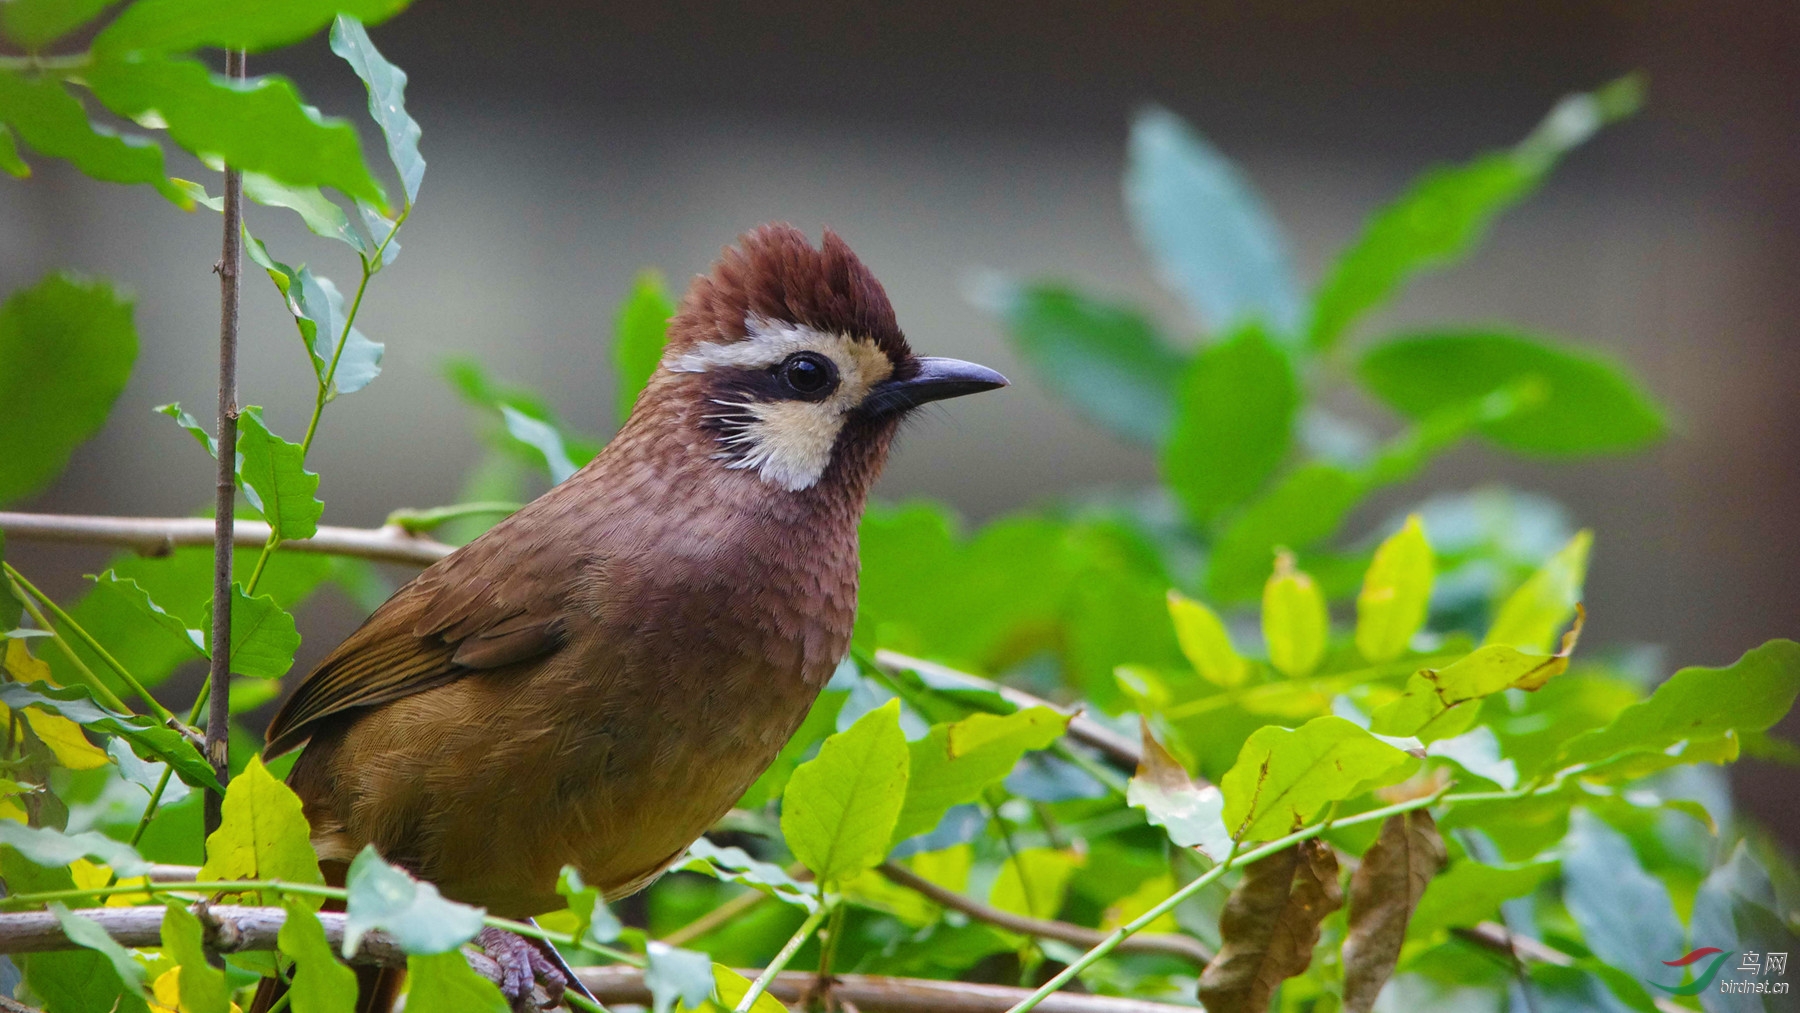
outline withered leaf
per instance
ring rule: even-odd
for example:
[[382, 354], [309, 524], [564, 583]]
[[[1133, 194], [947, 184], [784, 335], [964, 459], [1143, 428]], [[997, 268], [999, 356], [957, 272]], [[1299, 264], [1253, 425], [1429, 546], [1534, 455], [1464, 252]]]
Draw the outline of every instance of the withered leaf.
[[1140, 720], [1143, 751], [1136, 773], [1128, 785], [1127, 800], [1129, 805], [1143, 809], [1150, 822], [1164, 827], [1176, 845], [1194, 848], [1214, 862], [1222, 860], [1229, 852], [1232, 842], [1221, 816], [1225, 800], [1217, 786], [1197, 784], [1178, 760], [1156, 739], [1147, 723]]
[[1432, 817], [1422, 809], [1389, 817], [1352, 877], [1348, 934], [1342, 950], [1345, 981], [1343, 1005], [1344, 1013], [1368, 1013], [1397, 964], [1409, 920], [1432, 878], [1444, 867], [1447, 859], [1445, 845]]
[[1209, 1013], [1265, 1013], [1280, 982], [1306, 971], [1319, 938], [1321, 921], [1343, 904], [1336, 857], [1329, 846], [1313, 838], [1246, 866], [1243, 880], [1228, 899], [1220, 920], [1222, 948], [1200, 978], [1197, 996]]

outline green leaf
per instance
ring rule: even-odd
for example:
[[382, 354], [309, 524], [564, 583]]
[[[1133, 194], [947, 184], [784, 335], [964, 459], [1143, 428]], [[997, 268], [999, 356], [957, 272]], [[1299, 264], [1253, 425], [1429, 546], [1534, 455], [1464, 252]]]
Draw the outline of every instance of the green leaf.
[[178, 145], [204, 159], [212, 159], [295, 186], [331, 186], [350, 196], [381, 202], [384, 194], [365, 166], [356, 130], [344, 120], [328, 120], [302, 101], [291, 82], [277, 75], [239, 81], [215, 74], [199, 61], [146, 57], [130, 59], [97, 59], [83, 71], [83, 78], [100, 101], [121, 116], [140, 120], [153, 113]]
[[328, 384], [328, 399], [361, 390], [379, 374], [385, 346], [369, 340], [359, 329], [347, 326], [345, 303], [342, 295], [329, 279], [312, 274], [304, 265], [296, 268], [272, 259], [264, 245], [246, 232], [246, 250], [252, 261], [264, 268], [283, 295], [310, 356], [319, 384]]
[[1633, 752], [1661, 753], [1684, 742], [1698, 743], [1735, 733], [1767, 730], [1788, 713], [1800, 692], [1800, 643], [1778, 638], [1746, 653], [1734, 664], [1726, 668], [1688, 667], [1676, 672], [1647, 699], [1626, 708], [1605, 727], [1588, 731], [1566, 743], [1555, 761], [1558, 769], [1581, 763], [1594, 763]]
[[426, 165], [419, 152], [420, 126], [406, 111], [404, 93], [408, 78], [405, 72], [385, 59], [374, 45], [362, 23], [350, 16], [340, 15], [335, 19], [330, 36], [330, 49], [348, 63], [368, 89], [370, 114], [383, 133], [391, 161], [398, 173], [409, 206], [416, 198]]
[[1593, 815], [1580, 809], [1574, 811], [1562, 858], [1563, 900], [1570, 914], [1581, 928], [1583, 941], [1597, 958], [1644, 981], [1666, 980], [1670, 972], [1662, 963], [1685, 952], [1685, 935], [1665, 885], [1641, 866], [1627, 839]]
[[570, 911], [576, 916], [577, 924], [572, 933], [581, 945], [605, 945], [617, 939], [624, 928], [610, 910], [598, 889], [586, 886], [577, 870], [572, 866], [564, 866], [559, 875], [557, 886], [557, 893], [564, 897]]
[[1215, 685], [1228, 689], [1243, 685], [1250, 675], [1249, 667], [1235, 649], [1221, 620], [1210, 608], [1171, 589], [1167, 596], [1170, 614], [1181, 650], [1196, 672]]
[[151, 867], [129, 844], [111, 839], [96, 831], [71, 834], [49, 827], [30, 827], [10, 819], [0, 820], [0, 845], [10, 846], [35, 865], [53, 868], [66, 866], [81, 858], [88, 858], [111, 867], [120, 877], [127, 878], [146, 874]]
[[[62, 902], [51, 902], [48, 906], [69, 940], [102, 956], [124, 986], [126, 996], [138, 999], [134, 1008], [143, 1009], [144, 1005], [141, 995], [144, 983], [144, 970], [127, 949], [112, 939], [101, 925], [92, 920], [72, 912]], [[132, 1007], [128, 1000], [122, 1008]]]
[[96, 594], [117, 595], [131, 609], [146, 617], [157, 629], [167, 633], [171, 641], [180, 645], [197, 657], [209, 657], [205, 642], [206, 634], [199, 629], [191, 628], [182, 620], [165, 611], [151, 599], [147, 591], [134, 580], [119, 577], [115, 571], [109, 569], [98, 576], [90, 576], [96, 583]]
[[[201, 880], [274, 879], [297, 883], [324, 885], [324, 880], [310, 839], [311, 835], [299, 796], [268, 772], [259, 757], [252, 757], [244, 771], [231, 779], [224, 797], [222, 823], [207, 839], [207, 860], [198, 875]], [[258, 903], [277, 903], [275, 895], [265, 898], [257, 891]], [[316, 909], [321, 900], [311, 897], [307, 902]]]
[[305, 454], [300, 444], [292, 443], [272, 433], [263, 421], [260, 406], [248, 406], [240, 413], [237, 449], [242, 456], [241, 469], [245, 494], [252, 504], [267, 520], [282, 539], [304, 539], [314, 535], [324, 506], [316, 497], [320, 476], [305, 469]]
[[1334, 465], [1311, 463], [1292, 468], [1275, 486], [1232, 519], [1215, 542], [1207, 572], [1208, 593], [1226, 601], [1235, 601], [1253, 597], [1262, 584], [1276, 546], [1302, 550], [1329, 537], [1369, 489], [1360, 475]]
[[1214, 862], [1222, 861], [1230, 851], [1232, 841], [1222, 819], [1224, 800], [1219, 787], [1198, 785], [1183, 766], [1155, 739], [1146, 723], [1142, 727], [1143, 752], [1134, 777], [1128, 782], [1127, 805], [1144, 810], [1150, 823], [1164, 827], [1172, 841], [1179, 846], [1194, 848]]
[[1472, 725], [1482, 699], [1507, 689], [1534, 691], [1565, 671], [1582, 630], [1584, 615], [1577, 609], [1576, 621], [1564, 635], [1559, 651], [1550, 655], [1522, 651], [1507, 645], [1488, 645], [1440, 669], [1422, 669], [1409, 677], [1403, 694], [1373, 711], [1370, 727], [1379, 734], [1394, 736], [1416, 736], [1426, 742], [1458, 736]]
[[616, 314], [613, 362], [617, 377], [615, 413], [621, 426], [629, 418], [638, 396], [659, 364], [665, 346], [667, 323], [676, 310], [660, 273], [648, 269], [638, 275], [629, 294]]
[[561, 483], [577, 470], [564, 445], [560, 432], [549, 423], [526, 414], [505, 403], [498, 406], [507, 430], [511, 436], [542, 454], [553, 483]]
[[0, 26], [8, 37], [27, 50], [37, 51], [92, 20], [118, 0], [9, 0], [0, 6]]
[[908, 750], [898, 722], [899, 701], [894, 700], [865, 714], [853, 726], [825, 740], [817, 756], [795, 770], [784, 792], [781, 830], [796, 858], [814, 872], [816, 880], [828, 887], [849, 880], [882, 861], [904, 802], [908, 783]]
[[0, 402], [7, 409], [0, 416], [0, 504], [36, 492], [62, 471], [74, 449], [98, 431], [128, 380], [138, 349], [130, 300], [120, 296], [105, 282], [91, 281], [64, 274], [50, 274], [30, 288], [15, 292], [0, 309]]
[[1339, 257], [1315, 297], [1308, 339], [1313, 348], [1329, 348], [1363, 314], [1386, 303], [1413, 274], [1457, 263], [1482, 240], [1490, 223], [1498, 214], [1530, 194], [1566, 152], [1589, 138], [1603, 125], [1632, 114], [1641, 103], [1642, 81], [1629, 76], [1592, 93], [1565, 97], [1531, 135], [1512, 150], [1488, 153], [1462, 165], [1429, 169], [1405, 194], [1373, 216], [1356, 242]]
[[1532, 337], [1494, 331], [1447, 331], [1403, 336], [1369, 348], [1358, 364], [1358, 375], [1365, 388], [1399, 412], [1415, 419], [1511, 385], [1530, 382], [1538, 392], [1531, 402], [1497, 419], [1478, 422], [1475, 430], [1499, 446], [1522, 453], [1556, 456], [1623, 452], [1647, 446], [1664, 436], [1667, 428], [1659, 407], [1623, 367], [1592, 351], [1559, 347]]
[[1173, 426], [1179, 379], [1187, 363], [1184, 354], [1167, 344], [1149, 320], [1132, 308], [1093, 299], [1065, 286], [1041, 283], [1007, 288], [996, 302], [1014, 349], [1037, 376], [1068, 404], [1111, 433], [1146, 446], [1163, 444]]
[[711, 959], [707, 955], [674, 947], [652, 940], [646, 947], [647, 964], [643, 976], [645, 986], [651, 991], [653, 1013], [669, 1013], [678, 1001], [684, 1007], [698, 1011], [712, 994], [714, 983]]
[[1187, 300], [1205, 322], [1219, 331], [1248, 319], [1259, 319], [1281, 334], [1292, 334], [1300, 324], [1300, 302], [1283, 235], [1251, 183], [1223, 156], [1176, 115], [1158, 106], [1140, 110], [1132, 125], [1124, 185], [1126, 210], [1141, 245], [1149, 252], [1164, 283]]
[[4, 123], [0, 121], [0, 170], [20, 179], [29, 178], [32, 173], [28, 164], [23, 161], [19, 154], [16, 142], [11, 131]]
[[444, 899], [432, 883], [417, 880], [402, 870], [383, 861], [370, 844], [359, 853], [348, 871], [345, 933], [341, 951], [347, 960], [355, 954], [363, 936], [372, 929], [386, 931], [407, 954], [445, 954], [462, 960], [456, 949], [473, 938], [483, 926], [483, 910]]
[[175, 804], [188, 796], [189, 788], [181, 778], [171, 778], [166, 783], [162, 780], [168, 768], [166, 764], [139, 758], [124, 738], [114, 738], [107, 744], [107, 753], [119, 768], [121, 777], [143, 789], [148, 794], [153, 793], [158, 785], [162, 784], [161, 804], [165, 806]]
[[1417, 759], [1342, 718], [1324, 715], [1294, 729], [1266, 725], [1250, 735], [1233, 766], [1219, 782], [1225, 797], [1223, 818], [1234, 839], [1241, 841], [1273, 839], [1307, 823], [1328, 803], [1343, 800], [1408, 777], [1418, 765]]
[[344, 210], [324, 194], [317, 185], [290, 185], [258, 173], [246, 172], [243, 177], [243, 196], [265, 206], [286, 208], [298, 214], [309, 231], [322, 237], [343, 242], [362, 255], [373, 254], [373, 248], [353, 226]]
[[218, 789], [219, 785], [211, 766], [189, 740], [174, 730], [157, 724], [150, 717], [119, 714], [96, 704], [83, 687], [56, 687], [39, 681], [28, 684], [0, 681], [0, 702], [15, 710], [28, 706], [36, 706], [65, 717], [96, 733], [117, 735], [128, 740], [138, 749], [171, 764], [182, 777], [193, 784]]
[[[714, 963], [713, 968], [715, 986], [724, 1009], [732, 1011], [749, 991], [753, 983], [748, 979], [722, 964]], [[765, 991], [751, 1007], [750, 1013], [787, 1013], [787, 1007]]]
[[1502, 603], [1484, 641], [1487, 645], [1506, 644], [1529, 650], [1548, 651], [1562, 628], [1575, 612], [1581, 597], [1593, 535], [1590, 530], [1583, 530], [1539, 568]]
[[1027, 751], [1046, 748], [1065, 732], [1071, 717], [1044, 707], [1033, 707], [1007, 715], [975, 714], [952, 724], [933, 725], [926, 736], [905, 746], [910, 754], [903, 802], [892, 828], [893, 843], [933, 830], [951, 807], [978, 800], [986, 789], [1004, 780]]
[[191, 208], [191, 198], [165, 176], [163, 150], [154, 142], [141, 137], [118, 134], [105, 127], [90, 122], [81, 102], [65, 90], [61, 81], [49, 76], [26, 77], [0, 68], [0, 122], [9, 125], [26, 145], [46, 156], [66, 160], [81, 172], [99, 181], [151, 185], [177, 206]]
[[510, 1013], [511, 1008], [502, 994], [494, 984], [472, 970], [460, 950], [452, 949], [448, 952], [409, 955], [407, 963], [408, 983], [404, 1008], [413, 1013]]
[[1439, 932], [1458, 927], [1472, 927], [1495, 916], [1504, 901], [1531, 893], [1557, 869], [1556, 862], [1543, 862], [1518, 866], [1497, 866], [1467, 860], [1456, 863], [1430, 882], [1407, 927], [1408, 939], [1429, 940]]
[[229, 1013], [232, 1006], [224, 972], [212, 966], [207, 957], [202, 924], [192, 912], [178, 903], [168, 903], [162, 923], [161, 937], [165, 953], [175, 961], [181, 970], [178, 980], [180, 1008], [184, 1013]]
[[1209, 525], [1256, 493], [1288, 454], [1299, 392], [1292, 362], [1259, 327], [1245, 327], [1221, 343], [1204, 350], [1190, 364], [1181, 382], [1174, 428], [1161, 458], [1163, 478], [1196, 524]]
[[775, 898], [811, 911], [818, 906], [818, 888], [814, 883], [795, 881], [780, 865], [756, 860], [736, 846], [720, 848], [702, 836], [691, 845], [684, 860], [675, 869], [702, 873], [724, 881], [736, 882], [755, 887]]
[[128, 8], [94, 39], [93, 50], [97, 56], [111, 56], [120, 52], [174, 53], [203, 48], [242, 49], [257, 52], [298, 42], [325, 27], [339, 13], [350, 15], [366, 24], [375, 24], [405, 9], [409, 0], [255, 0], [223, 4], [216, 0], [139, 0]]
[[1296, 678], [1311, 674], [1323, 658], [1329, 637], [1329, 617], [1324, 596], [1309, 574], [1295, 569], [1292, 553], [1278, 553], [1274, 572], [1265, 585], [1261, 615], [1263, 632], [1271, 664], [1285, 675]]
[[[301, 639], [293, 616], [278, 605], [271, 595], [247, 596], [242, 584], [234, 583], [232, 609], [232, 643], [229, 667], [234, 674], [260, 679], [277, 679], [291, 668]], [[210, 610], [205, 634], [210, 638]]]
[[1414, 635], [1422, 628], [1426, 618], [1434, 575], [1434, 557], [1419, 515], [1410, 515], [1399, 532], [1385, 540], [1376, 552], [1357, 599], [1356, 645], [1365, 659], [1372, 662], [1390, 661], [1405, 652]]
[[355, 972], [340, 963], [331, 949], [320, 922], [311, 907], [297, 898], [289, 897], [282, 902], [287, 916], [278, 934], [278, 946], [294, 963], [292, 987], [290, 991], [294, 1013], [354, 1013], [358, 994]]

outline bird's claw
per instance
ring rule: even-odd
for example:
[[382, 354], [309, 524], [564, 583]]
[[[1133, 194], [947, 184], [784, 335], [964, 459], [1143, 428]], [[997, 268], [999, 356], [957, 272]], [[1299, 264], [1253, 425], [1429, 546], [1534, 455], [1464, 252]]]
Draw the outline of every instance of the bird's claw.
[[535, 1013], [536, 1006], [532, 997], [534, 983], [542, 982], [549, 999], [546, 1009], [559, 1005], [568, 982], [558, 967], [532, 942], [510, 931], [489, 927], [482, 930], [475, 940], [501, 970], [500, 990], [517, 1013]]

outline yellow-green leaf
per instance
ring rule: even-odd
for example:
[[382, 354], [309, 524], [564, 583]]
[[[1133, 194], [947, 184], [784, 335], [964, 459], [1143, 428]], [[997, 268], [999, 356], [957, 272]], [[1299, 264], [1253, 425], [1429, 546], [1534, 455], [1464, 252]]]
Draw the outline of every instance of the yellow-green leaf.
[[405, 1008], [410, 1013], [509, 1013], [510, 1006], [495, 984], [473, 971], [459, 949], [452, 949], [445, 953], [409, 956], [407, 961], [408, 983]]
[[[64, 717], [31, 707], [20, 712], [31, 730], [56, 758], [59, 764], [71, 770], [89, 770], [105, 766], [109, 761], [106, 753], [88, 741], [77, 724]], [[0, 719], [9, 712], [4, 704], [0, 704]]]
[[817, 757], [796, 769], [784, 792], [781, 828], [790, 848], [823, 885], [850, 880], [882, 860], [905, 798], [908, 779], [908, 749], [898, 723], [899, 703], [896, 699], [863, 715], [853, 726], [824, 740]]
[[[203, 880], [249, 879], [275, 879], [323, 886], [324, 880], [310, 840], [310, 831], [299, 796], [269, 773], [258, 757], [252, 757], [246, 769], [230, 781], [223, 804], [222, 825], [207, 839], [207, 859], [198, 876]], [[321, 901], [314, 897], [306, 902], [315, 910]], [[276, 903], [274, 896], [257, 902]]]
[[[734, 1010], [751, 988], [753, 982], [722, 964], [713, 963], [715, 987], [724, 1009]], [[788, 1013], [787, 1008], [776, 998], [765, 991], [751, 1007], [751, 1013]]]
[[1593, 533], [1584, 529], [1544, 564], [1502, 603], [1484, 641], [1485, 645], [1506, 644], [1526, 650], [1548, 653], [1556, 640], [1557, 633], [1573, 614], [1581, 596]]
[[1291, 677], [1302, 677], [1311, 673], [1323, 658], [1329, 631], [1329, 618], [1323, 593], [1309, 575], [1295, 568], [1292, 554], [1284, 551], [1278, 554], [1275, 571], [1265, 586], [1263, 597], [1262, 624], [1271, 662], [1278, 670]]
[[1247, 664], [1234, 648], [1227, 631], [1218, 616], [1207, 606], [1171, 589], [1167, 596], [1169, 610], [1181, 651], [1199, 675], [1214, 684], [1228, 689], [1241, 686], [1250, 675]]
[[203, 928], [198, 918], [183, 905], [170, 903], [162, 921], [161, 936], [165, 952], [178, 963], [181, 970], [178, 980], [178, 993], [181, 1013], [230, 1013], [231, 1005], [224, 972], [212, 966], [206, 957]]
[[1419, 765], [1416, 758], [1341, 717], [1327, 716], [1315, 718], [1296, 730], [1268, 725], [1252, 733], [1220, 784], [1225, 796], [1223, 820], [1238, 841], [1274, 839], [1307, 823], [1328, 803], [1352, 798], [1368, 790], [1405, 779]]
[[1026, 751], [1045, 748], [1066, 730], [1070, 717], [1044, 707], [1032, 707], [1004, 716], [978, 713], [955, 723], [934, 725], [927, 736], [907, 745], [910, 755], [905, 800], [893, 828], [893, 843], [933, 830], [951, 807], [977, 800], [986, 789], [1006, 778]]
[[355, 972], [338, 961], [329, 944], [319, 920], [308, 905], [291, 896], [283, 901], [287, 916], [278, 934], [278, 945], [281, 951], [294, 961], [292, 996], [293, 1013], [354, 1013], [358, 992]]
[[1425, 620], [1433, 581], [1434, 562], [1432, 550], [1419, 515], [1410, 515], [1401, 530], [1389, 538], [1377, 549], [1357, 600], [1357, 622], [1355, 638], [1358, 649], [1367, 660], [1374, 662], [1388, 661], [1402, 654]]
[[1452, 737], [1470, 728], [1482, 699], [1508, 688], [1534, 691], [1567, 669], [1569, 658], [1579, 639], [1585, 615], [1577, 605], [1575, 622], [1564, 636], [1560, 651], [1549, 655], [1525, 652], [1506, 645], [1485, 646], [1441, 669], [1422, 669], [1410, 677], [1402, 695], [1376, 709], [1371, 718], [1371, 728], [1381, 735], [1416, 736], [1426, 742]]

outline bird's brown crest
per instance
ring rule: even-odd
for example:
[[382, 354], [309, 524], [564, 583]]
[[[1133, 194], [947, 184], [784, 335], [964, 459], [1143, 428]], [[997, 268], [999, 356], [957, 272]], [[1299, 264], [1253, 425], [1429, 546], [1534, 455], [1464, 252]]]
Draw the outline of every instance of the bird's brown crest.
[[669, 350], [680, 352], [702, 342], [727, 343], [745, 338], [746, 321], [752, 317], [801, 325], [825, 333], [869, 338], [898, 365], [912, 354], [883, 287], [841, 238], [828, 228], [819, 247], [815, 249], [802, 231], [786, 223], [770, 223], [744, 233], [736, 245], [725, 249], [709, 274], [696, 277], [668, 331]]

